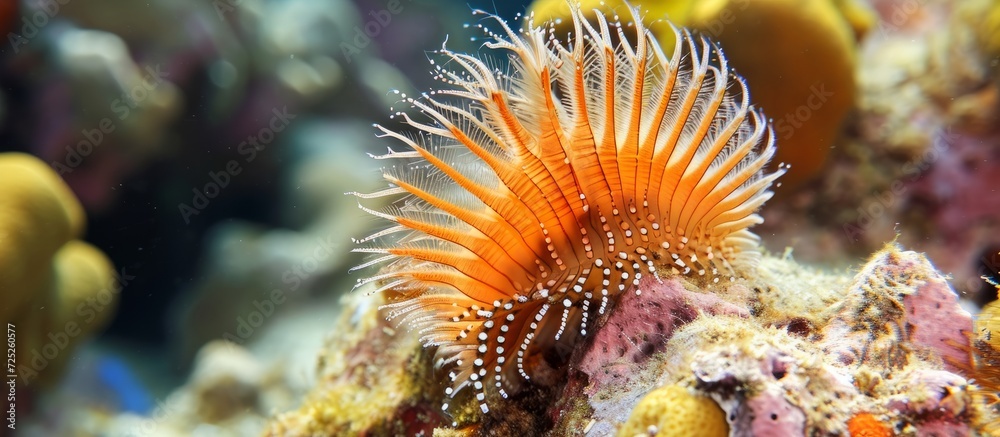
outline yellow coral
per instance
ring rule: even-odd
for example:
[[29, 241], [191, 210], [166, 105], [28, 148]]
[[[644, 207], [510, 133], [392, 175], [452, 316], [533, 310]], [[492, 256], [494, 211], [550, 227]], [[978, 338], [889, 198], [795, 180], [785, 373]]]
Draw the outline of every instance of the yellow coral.
[[686, 437], [690, 436], [715, 437], [725, 437], [729, 435], [729, 429], [724, 411], [711, 399], [690, 393], [687, 388], [676, 385], [668, 385], [654, 390], [645, 396], [633, 410], [631, 416], [618, 432], [619, 437], [647, 436], [652, 435], [660, 437]]
[[112, 282], [112, 264], [101, 251], [79, 240], [85, 226], [85, 215], [83, 209], [68, 187], [54, 171], [37, 158], [21, 153], [0, 153], [0, 295], [5, 303], [0, 308], [0, 317], [14, 324], [18, 333], [18, 343], [27, 358], [35, 352], [47, 359], [43, 368], [18, 367], [18, 374], [30, 380], [39, 375], [45, 380], [50, 380], [70, 355], [66, 350], [87, 334], [103, 326], [113, 312], [108, 309], [110, 303], [84, 317], [76, 312], [80, 304], [106, 290], [108, 296], [100, 296], [106, 301], [115, 297], [109, 286]]
[[[782, 178], [782, 184], [798, 186], [817, 174], [838, 134], [843, 120], [854, 103], [856, 85], [854, 75], [856, 60], [856, 43], [875, 23], [874, 14], [855, 0], [670, 0], [640, 3], [648, 18], [665, 18], [677, 25], [694, 29], [718, 42], [735, 70], [747, 80], [754, 102], [774, 118], [779, 147], [773, 163], [785, 162], [792, 165], [792, 170]], [[532, 6], [536, 23], [551, 18], [563, 17], [563, 24], [570, 22], [565, 0], [537, 0]], [[665, 23], [649, 26], [665, 48], [673, 47], [673, 33]], [[583, 0], [583, 9], [619, 8], [623, 1]]]

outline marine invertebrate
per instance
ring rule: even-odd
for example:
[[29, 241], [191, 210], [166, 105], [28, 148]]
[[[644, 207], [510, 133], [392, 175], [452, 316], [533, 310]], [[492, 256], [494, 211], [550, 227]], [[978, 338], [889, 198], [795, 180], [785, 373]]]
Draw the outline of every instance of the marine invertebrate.
[[724, 411], [712, 400], [706, 396], [692, 394], [687, 388], [676, 385], [667, 385], [652, 391], [637, 404], [628, 420], [618, 432], [618, 436], [629, 437], [640, 435], [653, 435], [659, 437], [678, 437], [695, 435], [709, 437], [719, 436], [724, 437], [729, 435], [729, 429]]
[[745, 83], [730, 71], [726, 59], [714, 44], [678, 31], [671, 57], [666, 55], [632, 8], [633, 23], [609, 22], [601, 15], [593, 25], [573, 6], [573, 32], [565, 42], [549, 32], [552, 24], [514, 31], [498, 18], [499, 33], [486, 30], [492, 40], [487, 47], [509, 53], [510, 71], [492, 68], [483, 60], [441, 48], [445, 62], [434, 65], [440, 79], [454, 87], [404, 100], [429, 118], [422, 122], [405, 113], [397, 114], [419, 133], [409, 135], [378, 126], [382, 134], [410, 148], [375, 157], [395, 163], [382, 169], [390, 187], [360, 198], [401, 197], [385, 210], [362, 209], [391, 223], [387, 228], [360, 240], [358, 251], [376, 255], [358, 268], [383, 265], [379, 273], [358, 281], [360, 286], [374, 283], [377, 292], [388, 292], [387, 317], [421, 332], [424, 345], [436, 347], [436, 366], [450, 368], [449, 397], [472, 385], [481, 410], [488, 413], [487, 388], [505, 398], [525, 387], [525, 381], [553, 384], [572, 344], [593, 329], [594, 320], [645, 275], [689, 275], [710, 284], [752, 268], [758, 259], [758, 237], [746, 228], [763, 221], [755, 212], [772, 194], [767, 187], [785, 171], [762, 171], [775, 152], [774, 136], [762, 113], [751, 105]]

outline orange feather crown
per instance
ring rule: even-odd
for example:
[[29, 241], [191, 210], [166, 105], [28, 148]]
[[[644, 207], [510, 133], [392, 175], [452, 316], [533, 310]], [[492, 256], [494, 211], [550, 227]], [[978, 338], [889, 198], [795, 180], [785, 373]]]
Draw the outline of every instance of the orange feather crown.
[[398, 113], [417, 133], [399, 133], [377, 125], [382, 135], [408, 146], [374, 158], [389, 162], [382, 172], [390, 187], [372, 194], [351, 193], [363, 198], [399, 197], [384, 210], [362, 209], [390, 223], [386, 228], [358, 241], [357, 251], [375, 255], [359, 268], [382, 265], [380, 272], [357, 282], [373, 285], [374, 292], [393, 291], [387, 317], [418, 330], [425, 346], [436, 346], [437, 365], [450, 369], [449, 397], [471, 385], [483, 412], [489, 412], [488, 392], [505, 397], [554, 363], [545, 354], [560, 343], [573, 344], [627, 290], [635, 290], [643, 276], [686, 274], [716, 282], [755, 265], [760, 239], [747, 228], [763, 221], [755, 212], [773, 194], [767, 189], [786, 169], [765, 175], [763, 168], [775, 152], [773, 134], [763, 114], [750, 105], [746, 85], [728, 69], [725, 57], [714, 44], [681, 31], [669, 57], [643, 25], [637, 10], [632, 9], [632, 23], [610, 22], [600, 14], [592, 25], [577, 7], [572, 7], [574, 31], [564, 43], [547, 25], [515, 31], [497, 17], [500, 29], [485, 46], [508, 53], [510, 66], [507, 74], [472, 56], [441, 49], [445, 63], [434, 65], [439, 78], [451, 87], [404, 100], [423, 114], [423, 121]]

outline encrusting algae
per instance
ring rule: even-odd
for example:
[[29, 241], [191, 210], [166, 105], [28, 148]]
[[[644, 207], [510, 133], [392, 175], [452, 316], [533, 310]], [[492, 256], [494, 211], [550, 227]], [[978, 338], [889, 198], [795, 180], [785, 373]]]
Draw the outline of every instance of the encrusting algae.
[[[643, 275], [687, 275], [714, 282], [731, 280], [757, 263], [759, 239], [746, 228], [763, 221], [755, 212], [773, 194], [767, 189], [784, 170], [764, 174], [763, 169], [775, 152], [773, 135], [764, 115], [751, 105], [745, 83], [728, 68], [726, 59], [714, 44], [679, 31], [669, 58], [643, 24], [637, 9], [632, 9], [632, 22], [608, 21], [601, 15], [593, 26], [573, 7], [573, 32], [566, 37], [552, 33], [552, 23], [515, 32], [497, 18], [501, 31], [487, 47], [508, 52], [512, 67], [505, 73], [476, 58], [442, 49], [446, 62], [436, 67], [440, 80], [457, 87], [404, 99], [431, 120], [421, 122], [404, 113], [397, 114], [420, 133], [410, 136], [379, 127], [383, 134], [410, 147], [375, 157], [395, 163], [382, 169], [390, 188], [359, 198], [403, 197], [384, 211], [361, 208], [393, 225], [361, 240], [359, 251], [377, 255], [359, 268], [384, 264], [379, 273], [359, 281], [359, 286], [373, 283], [390, 298], [385, 312], [400, 325], [420, 332], [425, 346], [436, 347], [437, 366], [450, 370], [449, 397], [470, 386], [483, 413], [489, 413], [491, 403], [523, 390], [530, 381], [554, 381], [572, 347], [630, 286], [635, 293]], [[631, 43], [625, 33], [639, 35]]]

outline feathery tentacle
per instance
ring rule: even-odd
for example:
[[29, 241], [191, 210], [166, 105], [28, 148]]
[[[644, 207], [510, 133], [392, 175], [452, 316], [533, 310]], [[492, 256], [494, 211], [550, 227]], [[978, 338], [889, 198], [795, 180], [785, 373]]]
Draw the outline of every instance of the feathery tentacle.
[[607, 312], [617, 298], [645, 275], [689, 274], [715, 281], [755, 266], [759, 239], [746, 228], [763, 221], [755, 212], [772, 195], [768, 188], [784, 169], [764, 175], [763, 168], [774, 153], [774, 136], [763, 114], [750, 105], [746, 84], [731, 72], [718, 46], [679, 30], [669, 58], [644, 26], [637, 10], [632, 8], [632, 23], [610, 22], [600, 14], [592, 25], [573, 6], [574, 32], [561, 42], [544, 26], [530, 26], [518, 34], [496, 17], [501, 29], [486, 46], [509, 54], [510, 73], [491, 69], [485, 61], [442, 48], [445, 64], [436, 63], [437, 77], [453, 87], [405, 100], [428, 118], [424, 122], [399, 114], [419, 134], [405, 135], [379, 126], [380, 135], [403, 143], [411, 151], [393, 151], [375, 158], [393, 162], [382, 171], [390, 188], [358, 198], [402, 196], [384, 211], [365, 210], [392, 223], [389, 227], [360, 240], [357, 251], [373, 253], [373, 259], [358, 267], [383, 266], [378, 274], [359, 281], [397, 292], [386, 308], [390, 317], [419, 331], [424, 345], [437, 347], [437, 365], [450, 369], [450, 396], [471, 385], [483, 412], [488, 412], [487, 388], [505, 398], [531, 380], [545, 360], [547, 348], [585, 336], [599, 314]]

